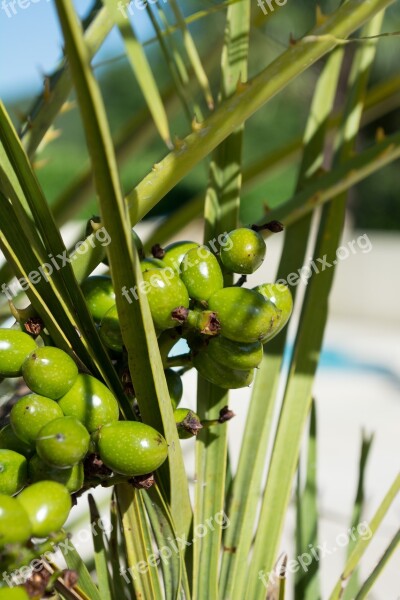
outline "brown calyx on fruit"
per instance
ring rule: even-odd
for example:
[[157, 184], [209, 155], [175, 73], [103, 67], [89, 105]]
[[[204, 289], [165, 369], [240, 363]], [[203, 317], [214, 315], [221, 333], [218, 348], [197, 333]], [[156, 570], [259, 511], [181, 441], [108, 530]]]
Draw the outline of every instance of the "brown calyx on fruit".
[[154, 474], [150, 473], [151, 474], [147, 474], [139, 476], [132, 477], [129, 481], [135, 488], [140, 489], [148, 489], [152, 487], [154, 485], [155, 481]]
[[51, 573], [46, 569], [44, 568], [44, 564], [42, 563], [40, 570], [36, 570], [25, 582], [24, 586], [26, 591], [30, 598], [40, 598], [44, 596], [51, 577]]
[[154, 258], [161, 259], [163, 259], [165, 255], [165, 251], [161, 246], [160, 244], [156, 244], [152, 246], [151, 251], [152, 254]]
[[184, 419], [179, 423], [177, 423], [177, 427], [183, 429], [192, 435], [196, 436], [198, 434], [199, 430], [203, 428], [203, 426], [199, 419], [197, 415], [191, 411], [188, 412]]
[[189, 314], [189, 309], [186, 308], [182, 306], [180, 306], [176, 308], [171, 312], [171, 318], [175, 320], [180, 324], [182, 324], [186, 322]]
[[24, 323], [24, 327], [27, 333], [37, 336], [41, 333], [44, 328], [44, 323], [40, 317], [31, 317], [25, 322]]
[[218, 422], [222, 424], [230, 420], [237, 415], [231, 410], [230, 410], [228, 406], [224, 406], [220, 411]]
[[79, 579], [79, 576], [76, 570], [66, 569], [62, 571], [62, 578], [65, 586], [69, 589], [73, 588], [77, 583]]
[[205, 335], [214, 336], [219, 334], [221, 330], [221, 325], [216, 312], [210, 311], [204, 311], [199, 318], [199, 332]]

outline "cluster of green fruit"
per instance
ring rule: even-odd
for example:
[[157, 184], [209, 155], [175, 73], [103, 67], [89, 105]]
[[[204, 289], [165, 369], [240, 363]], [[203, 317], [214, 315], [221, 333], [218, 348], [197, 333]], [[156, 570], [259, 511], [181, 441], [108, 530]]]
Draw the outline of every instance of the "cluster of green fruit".
[[165, 439], [153, 428], [141, 422], [119, 421], [119, 407], [116, 399], [105, 385], [90, 375], [80, 374], [74, 360], [61, 349], [48, 346], [39, 347], [31, 336], [19, 330], [0, 328], [0, 376], [5, 377], [21, 376], [32, 392], [20, 398], [11, 408], [10, 421], [0, 432], [0, 548], [8, 544], [26, 543], [31, 537], [45, 538], [61, 528], [68, 516], [71, 506], [71, 494], [81, 490], [85, 477], [83, 461], [87, 455], [96, 453], [110, 471], [111, 481], [114, 474], [130, 477], [145, 475], [157, 469], [167, 457], [167, 445]]
[[[153, 428], [139, 421], [120, 421], [118, 402], [107, 387], [91, 375], [80, 373], [74, 360], [63, 350], [50, 346], [39, 346], [31, 336], [19, 329], [0, 329], [0, 377], [22, 377], [31, 392], [18, 400], [11, 409], [10, 422], [0, 432], [0, 548], [13, 544], [25, 544], [31, 537], [45, 538], [62, 528], [71, 508], [71, 495], [90, 486], [85, 467], [90, 456], [98, 456], [111, 482], [116, 478], [144, 477], [153, 472], [166, 460], [168, 449], [165, 439]], [[162, 249], [158, 246], [153, 248], [153, 257], [141, 259], [143, 281], [139, 293], [146, 293], [160, 345], [168, 388], [179, 436], [184, 439], [197, 434], [201, 427], [224, 422], [232, 415], [229, 410], [219, 420], [201, 423], [199, 417], [189, 409], [178, 407], [183, 391], [181, 376], [168, 366], [168, 354], [178, 340], [184, 338], [189, 346], [188, 362], [207, 380], [223, 388], [240, 388], [250, 384], [263, 355], [263, 344], [272, 339], [286, 325], [292, 310], [292, 299], [288, 287], [275, 284], [263, 284], [251, 290], [235, 285], [224, 288], [224, 274], [248, 275], [260, 267], [265, 255], [266, 246], [262, 236], [251, 228], [240, 228], [222, 238], [218, 254], [193, 242], [179, 242]], [[91, 276], [82, 283], [82, 291], [101, 338], [118, 370], [126, 369], [126, 359], [112, 282], [110, 276]], [[140, 241], [135, 236], [134, 242], [142, 252]]]
[[[250, 290], [236, 285], [224, 287], [224, 274], [238, 274], [245, 276], [254, 273], [263, 262], [266, 251], [266, 244], [261, 234], [253, 228], [239, 228], [225, 235], [221, 242], [217, 256], [208, 248], [193, 242], [184, 241], [174, 243], [163, 249], [159, 246], [153, 247], [153, 258], [142, 258], [143, 285], [139, 286], [140, 292], [146, 294], [157, 333], [159, 338], [165, 331], [178, 328], [179, 335], [187, 340], [191, 351], [192, 364], [205, 379], [223, 388], [231, 389], [247, 386], [252, 382], [255, 368], [259, 366], [263, 353], [263, 345], [277, 335], [289, 320], [293, 305], [291, 293], [287, 286], [280, 284], [262, 284]], [[104, 344], [113, 352], [122, 353], [123, 341], [111, 279], [106, 276], [89, 277], [82, 286], [91, 314], [99, 326], [99, 332]], [[125, 287], [122, 291], [129, 303], [133, 301]], [[138, 298], [136, 289], [131, 291], [134, 297]]]

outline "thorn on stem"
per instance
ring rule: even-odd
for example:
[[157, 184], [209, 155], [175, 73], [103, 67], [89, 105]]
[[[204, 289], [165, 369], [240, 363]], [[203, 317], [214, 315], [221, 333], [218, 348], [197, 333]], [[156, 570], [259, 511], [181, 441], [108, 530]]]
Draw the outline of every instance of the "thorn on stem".
[[245, 275], [241, 275], [240, 277], [234, 285], [234, 287], [242, 287], [247, 281], [247, 276]]
[[230, 420], [236, 416], [234, 412], [230, 410], [228, 406], [224, 406], [220, 411], [219, 415], [218, 422], [222, 424]]
[[284, 227], [282, 223], [276, 220], [274, 220], [269, 222], [262, 225], [253, 224], [251, 227], [254, 231], [259, 232], [265, 230], [271, 231], [273, 233], [278, 233], [283, 231]]

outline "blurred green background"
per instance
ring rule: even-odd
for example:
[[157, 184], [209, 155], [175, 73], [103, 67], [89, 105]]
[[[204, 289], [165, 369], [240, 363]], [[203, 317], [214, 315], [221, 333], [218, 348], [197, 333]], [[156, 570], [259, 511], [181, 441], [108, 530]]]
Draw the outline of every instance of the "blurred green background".
[[[244, 163], [245, 168], [303, 133], [314, 85], [322, 65], [317, 63], [263, 109], [248, 121], [245, 134]], [[55, 127], [61, 135], [36, 154], [37, 172], [49, 201], [53, 203], [67, 184], [74, 181], [89, 160], [78, 112], [75, 107], [56, 118]], [[129, 120], [143, 114], [145, 104], [132, 71], [123, 55], [123, 48], [117, 38], [94, 61], [95, 71], [100, 80], [113, 135], [118, 136]], [[362, 229], [400, 230], [399, 163], [393, 163], [367, 179], [349, 193], [349, 206], [355, 227]], [[288, 45], [290, 37], [299, 38], [315, 23], [317, 2], [308, 0], [288, 0], [286, 5], [271, 16], [265, 25], [252, 31], [250, 77], [264, 67]], [[244, 223], [250, 223], [262, 217], [266, 206], [274, 206], [291, 197], [296, 179], [297, 163], [279, 170], [244, 194], [241, 209], [241, 218]], [[191, 29], [199, 48], [216, 97], [218, 93], [219, 72], [218, 67], [226, 12], [222, 10], [194, 22]], [[120, 168], [124, 188], [127, 193], [168, 151], [153, 129], [153, 136]], [[171, 209], [188, 201], [204, 190], [207, 183], [207, 165], [203, 163], [197, 168], [168, 195], [149, 216], [167, 214]], [[399, 73], [398, 62], [400, 47], [400, 37], [393, 36], [382, 39], [378, 45], [378, 53], [371, 79], [371, 86]], [[361, 148], [373, 144], [378, 127], [388, 134], [400, 128], [400, 109], [395, 106], [390, 112], [362, 130], [357, 144]], [[159, 88], [167, 91], [173, 83], [173, 76], [158, 43], [153, 42], [146, 45]], [[167, 104], [172, 133], [183, 138], [190, 130], [190, 118], [179, 100]], [[27, 114], [35, 95], [31, 90], [17, 97], [7, 94], [7, 107], [15, 118], [16, 126], [21, 115]], [[400, 30], [400, 2], [387, 11], [384, 31]], [[195, 85], [185, 91], [188, 103], [197, 102], [203, 115], [207, 115], [208, 110], [198, 89]], [[190, 1], [181, 4], [185, 14], [189, 15], [219, 3]], [[93, 194], [90, 201], [82, 205], [75, 218], [86, 218], [97, 212]], [[133, 21], [135, 28], [147, 40], [154, 35], [148, 23]], [[324, 13], [328, 12], [339, 3], [335, 0], [319, 2]], [[46, 20], [42, 19], [35, 25], [46, 36]], [[178, 32], [173, 35], [173, 43], [181, 47], [182, 36]], [[19, 15], [14, 15], [13, 26], [17, 32]], [[347, 52], [351, 53], [356, 45], [347, 46]], [[54, 44], [54, 57], [59, 53], [59, 48]], [[254, 14], [261, 10], [254, 2]]]

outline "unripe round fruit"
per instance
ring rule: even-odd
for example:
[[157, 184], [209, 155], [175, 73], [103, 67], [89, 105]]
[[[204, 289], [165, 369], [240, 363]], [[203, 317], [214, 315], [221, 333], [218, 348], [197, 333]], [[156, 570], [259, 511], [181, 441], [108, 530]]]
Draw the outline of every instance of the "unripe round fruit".
[[122, 421], [107, 425], [100, 429], [98, 436], [98, 446], [100, 457], [106, 466], [115, 472], [127, 476], [137, 476], [151, 473], [159, 467], [166, 460], [168, 452], [167, 443], [161, 434], [151, 427], [143, 423], [131, 421]]
[[12, 496], [21, 490], [27, 484], [27, 461], [24, 456], [13, 451], [1, 449], [0, 452], [0, 493]]
[[0, 600], [31, 600], [27, 593], [24, 587], [20, 586], [15, 587], [11, 588], [7, 586], [7, 588], [0, 588]]
[[233, 341], [249, 343], [263, 340], [274, 332], [280, 325], [280, 312], [272, 302], [268, 301], [258, 293], [252, 290], [238, 287], [228, 287], [216, 292], [209, 300], [209, 308], [216, 312], [221, 326], [221, 334], [225, 337]]
[[66, 353], [58, 348], [47, 346], [46, 347], [38, 348], [26, 359], [22, 367], [22, 374], [27, 385], [33, 392], [56, 400], [65, 394], [72, 386], [78, 375], [78, 370], [77, 366], [71, 357]]
[[101, 382], [92, 376], [84, 374], [79, 374], [74, 384], [67, 394], [60, 399], [59, 403], [64, 415], [76, 417], [86, 428], [89, 432], [93, 432], [100, 427], [114, 421], [117, 421], [119, 417], [119, 409], [118, 402], [108, 388]]
[[24, 509], [16, 499], [8, 496], [0, 494], [0, 547], [14, 543], [24, 543], [32, 536], [32, 527], [28, 515]]
[[34, 447], [22, 441], [15, 433], [9, 423], [0, 431], [0, 448], [3, 449], [12, 450], [28, 458], [34, 453]]
[[106, 313], [115, 303], [115, 293], [113, 287], [111, 278], [107, 276], [90, 276], [80, 285], [88, 307], [89, 311], [96, 322], [100, 321]]
[[263, 354], [263, 348], [261, 342], [246, 343], [240, 342], [235, 342], [220, 335], [216, 337], [210, 338], [207, 347], [207, 352], [210, 358], [231, 369], [252, 369], [258, 367], [262, 360]]
[[179, 374], [174, 370], [169, 368], [164, 371], [165, 376], [172, 405], [175, 410], [182, 398], [183, 392], [183, 386], [181, 378]]
[[188, 439], [196, 435], [203, 426], [202, 425], [199, 416], [188, 408], [182, 408], [174, 410], [174, 417], [177, 427], [179, 439]]
[[187, 251], [183, 259], [181, 265], [181, 278], [187, 289], [190, 298], [200, 301], [209, 299], [212, 294], [223, 287], [224, 282], [222, 272], [217, 259], [207, 247], [204, 246]]
[[193, 355], [193, 365], [206, 380], [224, 389], [236, 389], [249, 386], [252, 382], [254, 377], [254, 370], [231, 369], [221, 364], [213, 359], [208, 355], [207, 350], [202, 350]]
[[27, 357], [34, 351], [37, 346], [34, 340], [28, 334], [18, 330], [6, 329], [0, 329], [0, 376], [5, 377], [16, 377], [21, 375], [22, 365]]
[[44, 538], [54, 532], [59, 531], [64, 524], [69, 514], [71, 507], [71, 500], [70, 495], [66, 487], [56, 482], [50, 481], [41, 481], [31, 485], [23, 490], [17, 498], [18, 503], [25, 509], [32, 526], [32, 536]]
[[27, 444], [34, 445], [39, 432], [43, 426], [53, 420], [63, 416], [63, 412], [56, 402], [48, 398], [35, 394], [30, 394], [19, 399], [12, 409], [10, 415], [10, 421], [16, 435]]
[[263, 284], [254, 288], [254, 290], [262, 295], [266, 299], [272, 302], [281, 312], [281, 317], [280, 324], [275, 331], [274, 335], [280, 332], [288, 322], [293, 310], [293, 299], [289, 287], [283, 284], [272, 283], [268, 284]]
[[99, 335], [106, 347], [116, 352], [122, 352], [123, 348], [123, 341], [116, 304], [107, 311], [107, 312], [103, 317], [100, 324]]
[[70, 468], [82, 460], [88, 452], [90, 436], [89, 433], [79, 420], [71, 416], [66, 416], [54, 420], [43, 427], [40, 431], [36, 441], [36, 450], [39, 457], [51, 466], [59, 468]]
[[168, 266], [174, 269], [174, 270], [179, 275], [182, 261], [185, 255], [189, 250], [194, 249], [199, 247], [199, 244], [189, 241], [180, 241], [168, 245], [165, 249], [165, 254], [162, 260]]
[[176, 327], [178, 322], [172, 318], [171, 313], [178, 307], [182, 306], [188, 309], [189, 303], [189, 298], [187, 290], [184, 284], [176, 273], [170, 267], [165, 269], [155, 269], [147, 271], [143, 273], [143, 278], [147, 285], [144, 289], [149, 303], [150, 309], [155, 326], [159, 329], [163, 330]]
[[31, 483], [35, 483], [39, 481], [49, 480], [57, 482], [65, 486], [69, 492], [71, 494], [78, 491], [82, 488], [84, 481], [84, 469], [82, 461], [72, 467], [61, 469], [50, 466], [46, 463], [36, 454], [30, 459], [28, 466], [28, 475]]
[[220, 252], [221, 260], [226, 269], [230, 272], [241, 274], [251, 274], [257, 270], [261, 265], [264, 259], [266, 251], [266, 245], [262, 236], [257, 232], [249, 228], [238, 228], [227, 234]]
[[140, 263], [142, 273], [148, 270], [162, 268], [166, 268], [167, 266], [163, 261], [163, 260], [155, 258], [145, 258], [147, 259], [143, 259]]

